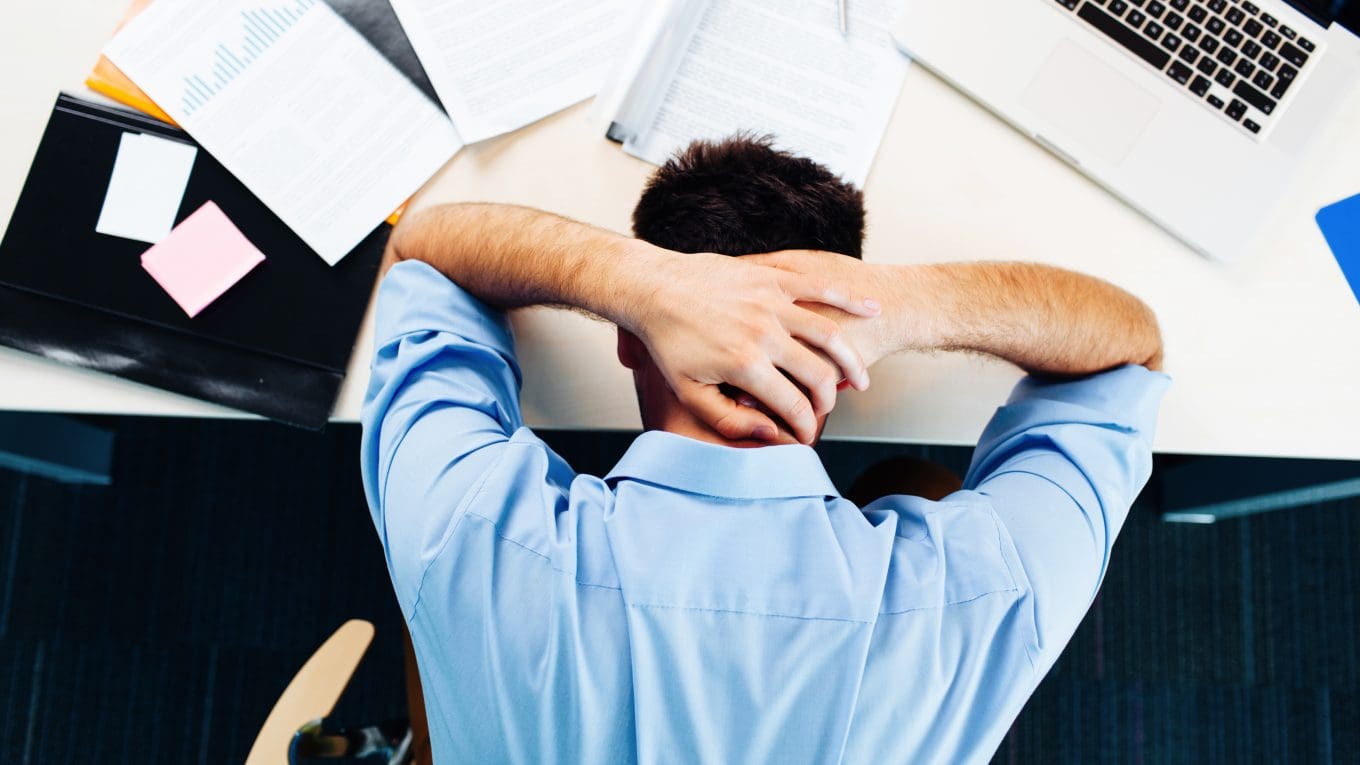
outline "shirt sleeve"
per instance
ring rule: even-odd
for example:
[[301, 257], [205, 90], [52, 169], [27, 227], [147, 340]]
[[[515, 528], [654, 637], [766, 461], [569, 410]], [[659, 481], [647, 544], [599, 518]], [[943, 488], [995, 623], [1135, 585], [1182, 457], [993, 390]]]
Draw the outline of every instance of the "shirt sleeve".
[[1138, 366], [1127, 366], [1082, 379], [1060, 381], [1029, 377], [1019, 383], [1005, 406], [999, 409], [983, 433], [964, 484], [986, 496], [1012, 539], [1020, 568], [1031, 595], [1035, 630], [1030, 648], [1044, 672], [1070, 638], [1092, 602], [1107, 567], [1111, 549], [1132, 504], [1151, 475], [1152, 442], [1160, 401], [1171, 379]]
[[518, 395], [522, 380], [514, 353], [513, 337], [505, 314], [487, 306], [423, 262], [404, 261], [391, 268], [377, 292], [375, 326], [376, 336], [370, 381], [362, 411], [361, 468], [366, 495], [398, 597], [409, 618], [423, 573], [455, 526], [482, 481], [492, 472], [522, 421]]

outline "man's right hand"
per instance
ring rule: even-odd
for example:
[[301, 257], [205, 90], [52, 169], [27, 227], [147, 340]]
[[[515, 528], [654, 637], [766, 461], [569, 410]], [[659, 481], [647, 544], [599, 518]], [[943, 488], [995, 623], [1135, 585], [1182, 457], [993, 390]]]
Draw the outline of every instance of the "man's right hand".
[[741, 389], [783, 420], [802, 443], [812, 443], [817, 433], [817, 418], [834, 408], [838, 382], [844, 379], [857, 390], [868, 389], [867, 363], [853, 339], [832, 319], [818, 314], [812, 306], [871, 321], [880, 311], [877, 302], [850, 280], [814, 272], [800, 273], [716, 254], [680, 254], [661, 251], [638, 260], [651, 263], [646, 276], [639, 276], [650, 292], [629, 329], [640, 337], [680, 402], [727, 439], [773, 440], [777, 435], [776, 423], [757, 409], [736, 403], [718, 388], [725, 383]]

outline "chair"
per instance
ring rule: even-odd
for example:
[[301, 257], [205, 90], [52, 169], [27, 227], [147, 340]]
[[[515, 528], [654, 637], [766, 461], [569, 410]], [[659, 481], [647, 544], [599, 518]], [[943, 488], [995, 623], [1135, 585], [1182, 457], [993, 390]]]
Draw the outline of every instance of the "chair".
[[337, 629], [314, 653], [296, 674], [277, 701], [261, 729], [246, 760], [246, 765], [303, 765], [314, 762], [354, 762], [405, 765], [411, 761], [412, 731], [405, 721], [389, 724], [349, 729], [342, 728], [328, 718], [369, 648], [374, 635], [374, 625], [362, 620], [350, 620]]

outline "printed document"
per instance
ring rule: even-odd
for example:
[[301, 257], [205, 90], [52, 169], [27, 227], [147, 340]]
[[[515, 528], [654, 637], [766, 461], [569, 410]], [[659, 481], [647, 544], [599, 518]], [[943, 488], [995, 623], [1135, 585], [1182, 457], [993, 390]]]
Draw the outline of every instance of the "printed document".
[[610, 136], [622, 141], [627, 152], [657, 165], [696, 138], [718, 139], [740, 131], [773, 135], [777, 146], [821, 162], [855, 185], [863, 186], [893, 110], [909, 62], [892, 41], [889, 28], [899, 9], [899, 0], [849, 0], [848, 36], [840, 35], [837, 3], [818, 0], [662, 0], [641, 10], [633, 20], [613, 78], [602, 91], [600, 103], [611, 123]]
[[509, 132], [595, 95], [620, 44], [620, 35], [628, 17], [623, 0], [390, 0], [443, 105], [464, 140], [471, 143]]
[[330, 264], [335, 264], [427, 181], [462, 145], [453, 125], [417, 88], [322, 0], [158, 0], [123, 29], [106, 48], [106, 56]]

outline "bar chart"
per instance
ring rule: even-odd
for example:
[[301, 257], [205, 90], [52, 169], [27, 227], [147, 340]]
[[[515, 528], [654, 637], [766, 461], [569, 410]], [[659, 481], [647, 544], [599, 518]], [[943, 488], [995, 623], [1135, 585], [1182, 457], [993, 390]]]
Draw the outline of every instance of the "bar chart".
[[218, 43], [213, 50], [213, 59], [210, 71], [185, 77], [182, 105], [186, 116], [191, 116], [207, 104], [277, 42], [286, 32], [304, 17], [307, 12], [322, 0], [291, 0], [286, 3], [269, 7], [250, 8], [240, 12], [241, 36], [234, 44]]

